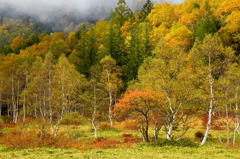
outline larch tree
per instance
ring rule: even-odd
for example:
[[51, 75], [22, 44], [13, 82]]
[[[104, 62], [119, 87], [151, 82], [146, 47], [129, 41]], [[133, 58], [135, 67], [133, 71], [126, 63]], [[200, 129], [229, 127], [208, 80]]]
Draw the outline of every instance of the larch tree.
[[146, 0], [146, 1], [142, 8], [140, 12], [140, 17], [141, 21], [144, 21], [153, 8], [153, 2], [152, 4], [151, 0]]
[[123, 26], [124, 22], [128, 20], [128, 18], [133, 16], [133, 14], [131, 10], [131, 9], [126, 6], [126, 1], [124, 0], [119, 0], [117, 4], [117, 7], [115, 8], [115, 12], [111, 13], [113, 14], [112, 17], [114, 14], [114, 18], [117, 22], [118, 24], [119, 22], [120, 26]]

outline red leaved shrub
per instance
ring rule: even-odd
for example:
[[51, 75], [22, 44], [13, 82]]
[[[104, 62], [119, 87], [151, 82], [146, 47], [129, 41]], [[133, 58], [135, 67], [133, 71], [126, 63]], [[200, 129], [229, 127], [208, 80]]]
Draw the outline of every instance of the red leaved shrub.
[[[207, 125], [208, 121], [208, 115], [204, 115], [201, 119], [202, 121], [202, 125], [205, 127]], [[213, 116], [211, 118], [212, 123], [214, 123], [214, 122], [216, 118], [217, 117]]]
[[129, 121], [124, 121], [122, 125], [122, 129], [125, 130], [137, 130], [138, 128], [135, 122]]
[[94, 148], [102, 149], [117, 148], [117, 144], [119, 144], [121, 143], [115, 140], [107, 140], [107, 139], [103, 137], [100, 137], [96, 139], [90, 142], [90, 143], [93, 147]]
[[138, 140], [134, 138], [133, 138], [132, 134], [122, 134], [121, 138], [123, 138], [123, 143], [126, 145], [124, 146], [131, 147], [131, 145], [138, 142]]
[[219, 122], [219, 126], [226, 126], [228, 124], [226, 122], [222, 121], [223, 122]]
[[98, 128], [102, 130], [111, 128], [110, 123], [106, 123], [108, 122], [100, 124]]
[[121, 138], [132, 138], [132, 134], [122, 134]]
[[46, 133], [41, 135], [41, 132], [31, 131], [26, 132], [22, 133], [19, 131], [15, 129], [13, 129], [8, 132], [8, 133], [1, 136], [0, 139], [0, 144], [1, 144], [7, 147], [7, 148], [16, 149], [32, 148], [47, 147], [51, 148], [52, 147], [56, 148], [69, 149], [73, 148], [74, 149], [78, 149], [82, 147], [82, 142], [74, 142], [67, 138], [64, 134], [60, 133], [56, 136], [50, 135], [52, 134]]

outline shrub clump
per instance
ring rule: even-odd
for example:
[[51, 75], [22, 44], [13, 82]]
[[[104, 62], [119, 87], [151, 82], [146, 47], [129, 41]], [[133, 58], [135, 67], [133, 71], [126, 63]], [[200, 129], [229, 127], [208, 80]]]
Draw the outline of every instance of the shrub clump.
[[200, 139], [201, 139], [205, 136], [204, 135], [202, 132], [198, 131], [195, 133], [195, 138]]
[[154, 142], [152, 145], [155, 146], [163, 147], [166, 146], [170, 146], [185, 147], [198, 147], [199, 145], [194, 142], [190, 140], [189, 140], [182, 139], [177, 141], [175, 140], [166, 140]]
[[87, 122], [87, 119], [85, 118], [77, 112], [71, 112], [73, 113], [69, 113], [65, 115], [61, 123], [61, 124], [66, 125], [78, 125], [83, 124]]
[[93, 148], [104, 149], [117, 148], [117, 144], [119, 144], [121, 143], [115, 140], [107, 140], [107, 139], [103, 137], [100, 137], [90, 142], [90, 146], [91, 144]]
[[137, 142], [137, 139], [133, 138], [132, 134], [123, 134], [121, 137], [124, 141], [125, 144], [132, 144]]
[[131, 121], [124, 121], [122, 125], [122, 129], [125, 130], [137, 130], [138, 128], [136, 123]]
[[82, 142], [74, 142], [66, 137], [65, 136], [63, 133], [60, 133], [56, 136], [50, 135], [52, 134], [46, 133], [41, 135], [41, 132], [37, 132], [32, 130], [27, 132], [22, 133], [22, 132], [15, 129], [13, 129], [6, 134], [5, 134], [0, 137], [0, 143], [8, 148], [13, 149], [18, 149], [35, 148], [44, 147], [53, 148], [72, 149], [77, 149], [81, 148], [82, 144]]

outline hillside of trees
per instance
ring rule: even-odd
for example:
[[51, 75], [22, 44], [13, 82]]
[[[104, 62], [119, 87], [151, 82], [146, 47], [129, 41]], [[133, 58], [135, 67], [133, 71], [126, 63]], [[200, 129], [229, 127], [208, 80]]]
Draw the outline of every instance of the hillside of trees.
[[[154, 128], [154, 140], [158, 140], [159, 130], [165, 129], [166, 140], [180, 140], [190, 128], [191, 117], [206, 115], [205, 131], [201, 141], [202, 146], [206, 143], [214, 120], [226, 118], [227, 144], [239, 142], [239, 103], [240, 65], [239, 61], [240, 49], [240, 0], [187, 0], [180, 4], [171, 5], [167, 3], [154, 4], [149, 0], [144, 4], [138, 12], [131, 10], [126, 4], [125, 0], [120, 0], [107, 21], [100, 20], [95, 24], [83, 23], [76, 28], [65, 32], [52, 32], [51, 28], [41, 24], [37, 24], [28, 19], [17, 19], [5, 18], [0, 20], [0, 116], [11, 121], [13, 125], [31, 118], [36, 119], [41, 123], [40, 131], [42, 136], [47, 133], [55, 136], [59, 134], [63, 122], [77, 114], [81, 116], [80, 120], [88, 120], [93, 126], [96, 138], [98, 134], [98, 122], [108, 122], [112, 128], [115, 121], [132, 121], [142, 135], [142, 140], [148, 142], [153, 140], [149, 137], [149, 129]], [[3, 135], [1, 131], [0, 138], [6, 138], [7, 134]], [[233, 129], [229, 129], [230, 125], [233, 125]], [[176, 126], [181, 133], [177, 133]], [[6, 140], [2, 139], [1, 145]], [[232, 132], [235, 136], [229, 136]]]

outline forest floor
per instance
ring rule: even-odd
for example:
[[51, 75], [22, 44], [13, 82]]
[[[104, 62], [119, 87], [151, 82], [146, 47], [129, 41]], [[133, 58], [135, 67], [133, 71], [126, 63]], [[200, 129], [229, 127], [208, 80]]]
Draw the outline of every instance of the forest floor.
[[[220, 143], [219, 138], [219, 130], [211, 130], [206, 145], [202, 146], [200, 145], [201, 139], [197, 138], [195, 134], [197, 132], [204, 132], [205, 128], [199, 123], [194, 123], [185, 135], [181, 141], [172, 141], [170, 142], [165, 140], [166, 136], [164, 130], [160, 130], [159, 139], [157, 142], [142, 143], [141, 135], [138, 130], [129, 130], [123, 129], [122, 123], [115, 123], [115, 128], [107, 128], [105, 123], [98, 127], [102, 127], [98, 132], [98, 139], [94, 138], [94, 132], [92, 127], [88, 125], [82, 126], [70, 125], [72, 126], [62, 126], [61, 130], [67, 138], [71, 138], [71, 140], [77, 142], [80, 146], [76, 148], [52, 148], [48, 146], [39, 148], [23, 148], [9, 147], [10, 143], [0, 145], [0, 159], [19, 158], [43, 158], [41, 159], [54, 158], [58, 159], [61, 158], [117, 158], [139, 159], [144, 158], [148, 159], [155, 158], [219, 158], [240, 158], [240, 137], [238, 134], [235, 147], [232, 146], [232, 140], [233, 134], [232, 129], [230, 135], [230, 145], [227, 147], [226, 140], [226, 131], [223, 125], [221, 133], [223, 144]], [[1, 129], [1, 135], [8, 133], [15, 132], [12, 134], [16, 134], [16, 129], [23, 128], [23, 126], [17, 125], [14, 127]], [[36, 129], [33, 125], [28, 125], [27, 130]], [[149, 133], [152, 141], [153, 134], [152, 127]], [[4, 138], [0, 139], [6, 141], [11, 141]], [[179, 132], [181, 131], [176, 129], [175, 132]], [[52, 140], [51, 138], [46, 140]], [[22, 144], [28, 144], [27, 142]]]

